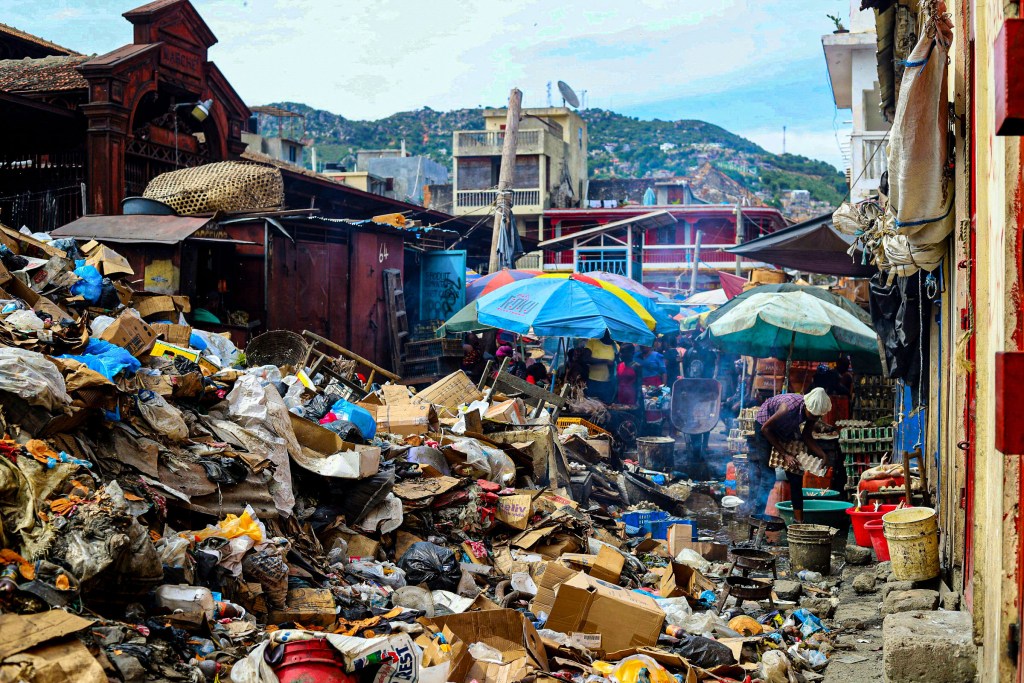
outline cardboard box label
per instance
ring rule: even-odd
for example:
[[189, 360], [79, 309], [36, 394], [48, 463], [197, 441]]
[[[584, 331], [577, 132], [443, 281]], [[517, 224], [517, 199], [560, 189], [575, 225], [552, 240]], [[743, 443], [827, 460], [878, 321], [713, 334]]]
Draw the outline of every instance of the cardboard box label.
[[512, 495], [499, 497], [495, 514], [495, 518], [517, 529], [523, 530], [527, 528], [532, 512], [532, 498], [530, 494], [516, 494]]
[[593, 651], [601, 650], [602, 638], [600, 633], [595, 634], [587, 633], [579, 633], [575, 632], [569, 634], [569, 641], [571, 646]]

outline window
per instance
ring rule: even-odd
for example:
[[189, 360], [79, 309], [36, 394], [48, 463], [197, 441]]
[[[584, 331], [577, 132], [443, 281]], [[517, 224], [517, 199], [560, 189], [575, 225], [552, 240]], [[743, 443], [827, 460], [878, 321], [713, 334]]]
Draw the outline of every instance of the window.
[[290, 145], [288, 148], [288, 161], [292, 163], [297, 163], [297, 147]]

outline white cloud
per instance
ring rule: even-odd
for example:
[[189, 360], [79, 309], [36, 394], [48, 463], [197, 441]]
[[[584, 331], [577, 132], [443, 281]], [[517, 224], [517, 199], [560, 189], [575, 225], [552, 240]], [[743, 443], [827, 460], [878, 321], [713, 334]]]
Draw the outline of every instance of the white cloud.
[[[785, 152], [828, 162], [843, 171], [847, 165], [843, 158], [840, 146], [848, 141], [849, 129], [841, 128], [837, 130], [787, 129]], [[783, 152], [781, 127], [777, 129], [757, 129], [732, 131], [751, 140], [771, 152], [779, 154]]]

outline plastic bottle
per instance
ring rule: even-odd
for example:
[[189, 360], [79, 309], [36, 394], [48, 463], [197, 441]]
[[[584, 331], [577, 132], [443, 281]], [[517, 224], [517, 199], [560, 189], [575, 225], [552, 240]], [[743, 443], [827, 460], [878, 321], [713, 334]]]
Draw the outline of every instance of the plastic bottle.
[[171, 612], [178, 610], [185, 612], [193, 612], [200, 611], [204, 612], [207, 618], [213, 618], [215, 607], [215, 601], [211, 592], [208, 588], [181, 584], [176, 585], [166, 584], [158, 587], [155, 592], [156, 601], [159, 606]]
[[812, 583], [818, 583], [824, 580], [824, 578], [821, 573], [816, 572], [804, 569], [798, 572], [797, 577], [802, 581]]
[[736, 466], [734, 462], [730, 461], [727, 465], [725, 480], [725, 491], [727, 495], [736, 495]]
[[18, 581], [18, 566], [14, 563], [3, 566], [0, 570], [0, 595], [13, 593], [16, 590]]

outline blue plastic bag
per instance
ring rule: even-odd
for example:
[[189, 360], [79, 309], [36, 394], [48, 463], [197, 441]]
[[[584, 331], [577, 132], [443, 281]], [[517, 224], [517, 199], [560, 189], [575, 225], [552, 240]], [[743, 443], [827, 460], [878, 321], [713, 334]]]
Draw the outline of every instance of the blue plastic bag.
[[349, 402], [344, 399], [340, 399], [332, 406], [331, 411], [336, 415], [338, 419], [348, 421], [357, 427], [365, 440], [369, 441], [375, 437], [377, 425], [375, 419], [367, 410]]
[[134, 373], [141, 367], [141, 363], [124, 349], [101, 339], [93, 338], [88, 342], [83, 355], [63, 355], [59, 358], [67, 358], [81, 362], [91, 369], [101, 374], [112, 381], [117, 374], [123, 370]]
[[190, 347], [196, 350], [200, 351], [204, 351], [208, 348], [208, 344], [203, 338], [203, 337], [193, 332], [191, 334], [189, 343]]
[[102, 283], [103, 277], [95, 267], [90, 265], [84, 265], [75, 269], [74, 273], [82, 279], [71, 286], [71, 293], [76, 296], [81, 295], [88, 303], [94, 303], [98, 301], [102, 293]]

